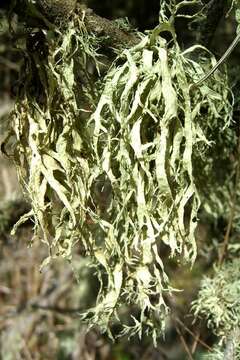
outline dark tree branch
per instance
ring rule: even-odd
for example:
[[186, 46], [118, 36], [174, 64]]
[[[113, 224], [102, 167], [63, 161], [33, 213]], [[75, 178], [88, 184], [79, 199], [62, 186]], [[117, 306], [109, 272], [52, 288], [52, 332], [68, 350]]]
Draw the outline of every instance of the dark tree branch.
[[4, 9], [10, 12], [14, 12], [19, 16], [19, 20], [24, 23], [30, 28], [47, 28], [57, 26], [64, 24], [66, 25], [66, 21], [74, 12], [83, 19], [88, 32], [93, 33], [97, 36], [105, 37], [104, 46], [120, 49], [136, 45], [140, 40], [135, 33], [122, 30], [116, 22], [106, 19], [95, 14], [92, 9], [87, 9], [81, 2], [76, 4], [76, 0], [39, 0], [37, 7], [29, 6], [26, 0], [19, 0], [15, 3], [14, 1], [7, 4], [6, 3], [0, 4], [0, 9]]
[[136, 45], [140, 40], [135, 33], [127, 32], [119, 28], [118, 24], [114, 21], [112, 21], [97, 15], [90, 9], [84, 9], [83, 7], [79, 7], [79, 14], [84, 18], [84, 22], [89, 33], [93, 33], [97, 36], [101, 36], [106, 37], [104, 44], [109, 47], [118, 48], [116, 49], [130, 47]]
[[[83, 18], [87, 29], [91, 33], [93, 33], [97, 36], [101, 36], [106, 38], [103, 46], [119, 49], [133, 46], [137, 44], [139, 40], [135, 33], [125, 31], [119, 28], [118, 24], [114, 21], [109, 20], [97, 15], [90, 9], [85, 8], [79, 0], [39, 0], [37, 4], [36, 13], [31, 10], [26, 0], [21, 0], [15, 1], [13, 0], [8, 2], [9, 6], [5, 1], [0, 7], [5, 9], [12, 10], [19, 15], [20, 20], [26, 23], [28, 27], [37, 27], [44, 28], [49, 27], [54, 23], [57, 25], [65, 22], [74, 12]], [[227, 11], [227, 0], [202, 0], [205, 6], [203, 10], [205, 17], [198, 26], [197, 42], [203, 44], [209, 48], [215, 32], [221, 19]]]
[[213, 39], [214, 35], [220, 21], [226, 13], [228, 8], [226, 0], [202, 0], [205, 5], [204, 11], [205, 19], [200, 23], [199, 28], [197, 42], [202, 44], [208, 48], [210, 48], [211, 43]]

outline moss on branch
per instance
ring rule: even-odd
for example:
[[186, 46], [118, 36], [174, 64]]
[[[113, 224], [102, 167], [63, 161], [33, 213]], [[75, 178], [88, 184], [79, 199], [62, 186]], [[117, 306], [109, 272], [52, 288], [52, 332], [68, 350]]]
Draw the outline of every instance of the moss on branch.
[[136, 35], [136, 34], [122, 30], [115, 21], [112, 21], [97, 15], [90, 9], [84, 9], [83, 7], [79, 7], [79, 12], [84, 18], [84, 20], [86, 27], [89, 32], [93, 33], [98, 36], [107, 37], [103, 44], [110, 47], [119, 48], [124, 48], [133, 46], [137, 44], [140, 40]]
[[16, 4], [13, 0], [9, 5], [8, 10], [15, 13], [19, 16], [19, 20], [27, 25], [27, 27], [34, 28], [46, 28], [46, 27], [66, 25], [66, 22], [71, 16], [74, 13], [84, 19], [85, 24], [87, 31], [103, 38], [103, 46], [119, 49], [133, 46], [140, 41], [139, 37], [133, 32], [121, 29], [116, 21], [112, 21], [95, 14], [92, 9], [87, 9], [86, 7], [76, 0], [39, 0], [36, 6], [32, 3], [29, 3], [25, 0], [19, 0]]

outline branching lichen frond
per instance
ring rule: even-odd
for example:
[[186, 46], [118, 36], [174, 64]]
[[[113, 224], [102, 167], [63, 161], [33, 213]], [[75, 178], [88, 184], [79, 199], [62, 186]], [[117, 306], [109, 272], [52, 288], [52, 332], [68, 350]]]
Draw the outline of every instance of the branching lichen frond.
[[[81, 316], [92, 326], [97, 325], [111, 336], [111, 324], [119, 321], [122, 325], [122, 334], [140, 335], [144, 331], [155, 339], [164, 331], [164, 322], [169, 312], [167, 300], [176, 289], [172, 288], [165, 266], [166, 259], [175, 258], [181, 263], [193, 264], [197, 254], [195, 234], [199, 209], [201, 202], [211, 211], [219, 198], [210, 199], [199, 185], [211, 174], [212, 160], [206, 160], [208, 152], [216, 150], [214, 136], [218, 136], [222, 144], [231, 138], [222, 134], [222, 129], [228, 129], [232, 113], [231, 96], [226, 75], [217, 71], [212, 78], [193, 91], [189, 86], [204, 75], [216, 62], [214, 56], [203, 47], [197, 45], [183, 51], [179, 47], [173, 25], [165, 12], [167, 3], [163, 0], [160, 15], [163, 22], [152, 31], [140, 36], [141, 40], [137, 45], [123, 51], [116, 59], [100, 84], [97, 70], [99, 64], [98, 50], [99, 40], [87, 33], [83, 20], [74, 15], [67, 29], [49, 30], [40, 31], [30, 36], [25, 67], [26, 77], [12, 116], [13, 128], [16, 134], [15, 159], [24, 188], [31, 202], [36, 234], [49, 246], [49, 256], [44, 265], [57, 255], [71, 260], [73, 246], [78, 242], [96, 271], [99, 281], [99, 293], [94, 307]], [[133, 309], [131, 318], [127, 320], [123, 309], [127, 305]], [[163, 31], [169, 31], [169, 43], [163, 37]], [[183, 1], [174, 7], [194, 3]]]

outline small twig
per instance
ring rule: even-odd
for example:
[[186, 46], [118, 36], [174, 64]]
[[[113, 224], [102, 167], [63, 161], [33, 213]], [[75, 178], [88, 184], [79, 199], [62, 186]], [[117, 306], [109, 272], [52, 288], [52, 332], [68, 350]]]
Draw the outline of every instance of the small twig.
[[175, 327], [180, 339], [185, 350], [188, 355], [188, 356], [190, 360], [194, 360], [192, 356], [191, 352], [182, 334], [178, 326], [176, 325]]
[[195, 339], [194, 338], [194, 342], [192, 346], [191, 352], [193, 355], [196, 351], [199, 341], [200, 336], [200, 332], [198, 330], [198, 332]]
[[219, 67], [228, 57], [232, 52], [240, 40], [240, 31], [235, 38], [221, 58], [220, 58], [212, 69], [198, 81], [197, 82], [192, 84], [191, 87], [192, 88], [196, 88], [198, 87], [210, 77], [213, 75], [213, 74]]
[[[156, 356], [161, 355], [160, 356], [160, 358], [163, 360], [170, 360], [169, 358], [163, 349], [159, 348], [159, 346], [155, 349], [153, 350], [152, 345], [149, 345], [149, 346], [143, 354], [143, 356], [141, 356], [141, 360], [146, 360], [150, 359], [154, 357], [155, 360]], [[157, 354], [154, 356], [153, 355]], [[154, 351], [154, 353], [152, 352]]]
[[20, 68], [19, 64], [13, 62], [6, 58], [2, 56], [0, 56], [0, 64], [4, 65], [6, 67], [11, 70], [13, 70], [17, 72], [18, 72]]
[[178, 318], [175, 318], [175, 321], [179, 323], [195, 340], [196, 341], [200, 344], [205, 348], [210, 351], [212, 351], [212, 348], [208, 345], [195, 334]]
[[237, 155], [238, 161], [237, 163], [235, 179], [235, 183], [233, 191], [231, 208], [230, 210], [230, 214], [228, 223], [222, 246], [222, 251], [219, 251], [219, 258], [218, 265], [221, 266], [227, 254], [229, 241], [231, 231], [235, 214], [237, 197], [237, 188], [239, 184], [240, 172], [240, 132], [238, 138]]
[[43, 310], [55, 312], [63, 314], [74, 314], [81, 313], [79, 312], [83, 309], [77, 308], [63, 308], [53, 305], [55, 306], [47, 305], [43, 305], [35, 303], [30, 305], [32, 309]]

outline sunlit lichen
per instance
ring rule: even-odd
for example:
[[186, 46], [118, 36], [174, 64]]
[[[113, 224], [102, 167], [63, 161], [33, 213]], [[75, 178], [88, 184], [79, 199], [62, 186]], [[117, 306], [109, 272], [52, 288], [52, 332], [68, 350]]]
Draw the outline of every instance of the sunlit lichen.
[[[155, 340], [164, 330], [164, 322], [169, 312], [167, 301], [174, 290], [163, 265], [167, 258], [174, 257], [180, 262], [194, 263], [197, 252], [195, 232], [201, 200], [206, 202], [207, 195], [197, 187], [204, 176], [208, 176], [212, 168], [203, 156], [216, 145], [213, 138], [231, 123], [231, 93], [228, 87], [226, 75], [218, 72], [206, 83], [195, 89], [190, 85], [203, 76], [215, 62], [213, 55], [205, 48], [197, 45], [182, 51], [178, 44], [172, 19], [168, 20], [165, 12], [166, 4], [163, 0], [159, 18], [166, 21], [142, 37], [139, 44], [121, 53], [115, 60], [101, 83], [97, 80], [98, 52], [98, 39], [85, 33], [84, 20], [74, 16], [66, 30], [46, 30], [33, 34], [28, 45], [32, 48], [26, 55], [24, 82], [19, 90], [19, 97], [11, 120], [16, 138], [14, 154], [21, 181], [32, 205], [32, 211], [19, 222], [31, 217], [35, 220], [35, 232], [49, 247], [49, 255], [44, 264], [57, 256], [62, 256], [70, 260], [74, 245], [79, 242], [96, 270], [100, 285], [96, 306], [81, 315], [91, 326], [96, 325], [111, 335], [111, 324], [119, 321], [122, 325], [122, 334], [141, 335], [143, 330]], [[124, 305], [133, 308], [130, 320], [124, 321]], [[171, 39], [167, 42], [163, 36], [165, 30]]]

